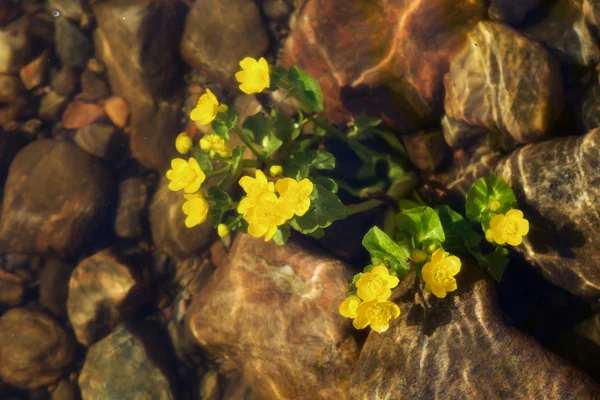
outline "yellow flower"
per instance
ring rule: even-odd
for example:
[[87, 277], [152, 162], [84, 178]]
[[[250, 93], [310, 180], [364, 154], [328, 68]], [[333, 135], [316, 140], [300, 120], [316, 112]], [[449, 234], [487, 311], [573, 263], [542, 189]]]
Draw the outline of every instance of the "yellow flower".
[[488, 207], [492, 212], [496, 212], [501, 207], [501, 203], [497, 200], [493, 200], [489, 202]]
[[421, 263], [427, 260], [428, 255], [425, 251], [418, 249], [416, 249], [411, 252], [411, 260], [416, 263]]
[[177, 191], [184, 189], [184, 193], [192, 193], [197, 192], [205, 179], [205, 175], [195, 158], [191, 158], [186, 162], [184, 159], [176, 158], [171, 161], [171, 169], [166, 172], [166, 176], [170, 181], [168, 188], [173, 191]]
[[225, 139], [215, 134], [209, 134], [200, 139], [200, 146], [203, 151], [208, 151], [211, 158], [216, 154], [218, 154], [222, 157], [231, 157], [231, 149], [227, 145]]
[[201, 224], [206, 221], [208, 213], [209, 206], [206, 200], [203, 195], [199, 193], [193, 194], [185, 194], [184, 197], [187, 201], [183, 203], [182, 209], [184, 214], [187, 215], [185, 222], [186, 227], [190, 228], [195, 226]]
[[302, 216], [307, 212], [310, 207], [311, 202], [309, 197], [313, 190], [314, 186], [312, 182], [307, 178], [303, 179], [299, 182], [291, 178], [284, 178], [278, 180], [275, 185], [276, 188], [281, 197], [283, 206], [290, 220], [294, 215]]
[[526, 235], [529, 231], [529, 221], [523, 218], [523, 214], [521, 210], [514, 209], [509, 211], [505, 215], [501, 214], [494, 216], [490, 223], [490, 229], [486, 233], [486, 239], [490, 242], [495, 242], [498, 244], [503, 244], [507, 243], [513, 246], [519, 246], [522, 242], [522, 237]]
[[187, 154], [190, 150], [193, 144], [191, 139], [186, 132], [181, 132], [177, 137], [175, 141], [175, 146], [177, 151], [181, 154]]
[[339, 307], [339, 313], [343, 316], [347, 318], [356, 318], [358, 314], [357, 315], [357, 310], [362, 301], [357, 295], [353, 295], [346, 298]]
[[425, 264], [422, 270], [422, 276], [431, 291], [436, 297], [441, 298], [446, 297], [446, 293], [457, 289], [457, 284], [454, 276], [458, 274], [461, 268], [461, 262], [459, 258], [454, 256], [445, 257], [445, 250], [440, 248], [432, 254], [431, 261]]
[[240, 84], [240, 90], [247, 94], [259, 93], [270, 86], [270, 82], [269, 67], [267, 62], [262, 56], [259, 60], [249, 57], [242, 59], [239, 64], [243, 71], [236, 72], [235, 77]]
[[210, 124], [216, 117], [219, 111], [219, 104], [217, 99], [210, 89], [207, 89], [206, 91], [198, 100], [196, 107], [191, 111], [190, 116], [191, 120], [196, 122], [196, 121], [203, 125]]
[[287, 220], [284, 213], [281, 208], [281, 202], [275, 193], [265, 191], [256, 196], [256, 204], [247, 211], [243, 218], [249, 224], [248, 229], [248, 233], [252, 236], [258, 238], [264, 236], [265, 241], [271, 240], [278, 230], [278, 226], [285, 224]]
[[239, 183], [246, 193], [247, 195], [240, 202], [237, 209], [238, 213], [244, 214], [252, 207], [256, 204], [256, 200], [259, 195], [264, 192], [274, 192], [274, 185], [272, 182], [268, 182], [267, 178], [262, 171], [257, 169], [255, 173], [255, 178], [251, 178], [250, 176], [244, 176], [240, 178]]
[[354, 319], [353, 324], [356, 329], [363, 329], [370, 325], [373, 330], [379, 333], [386, 331], [389, 327], [389, 321], [398, 318], [400, 314], [400, 309], [395, 303], [388, 301], [368, 301], [359, 305], [357, 309], [357, 317]]
[[219, 237], [222, 238], [229, 236], [230, 232], [229, 228], [227, 225], [223, 224], [219, 224], [217, 227], [217, 232]]
[[387, 268], [383, 265], [377, 265], [369, 272], [364, 273], [356, 283], [358, 297], [365, 301], [380, 300], [387, 300], [391, 295], [391, 289], [397, 286], [400, 280], [395, 276], [390, 276]]
[[270, 175], [273, 177], [277, 177], [282, 175], [283, 173], [283, 169], [281, 165], [272, 165], [269, 170]]

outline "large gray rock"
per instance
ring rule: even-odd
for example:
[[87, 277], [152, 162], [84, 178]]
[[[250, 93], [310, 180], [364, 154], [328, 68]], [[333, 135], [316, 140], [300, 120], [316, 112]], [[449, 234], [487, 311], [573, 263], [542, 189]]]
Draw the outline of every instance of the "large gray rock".
[[187, 17], [184, 32], [181, 43], [181, 53], [185, 61], [191, 66], [215, 81], [226, 84], [235, 83], [234, 75], [239, 69], [239, 61], [246, 57], [258, 58], [265, 53], [269, 45], [268, 37], [256, 2], [252, 0], [196, 0], [193, 5]]
[[72, 254], [81, 247], [92, 242], [94, 230], [105, 215], [112, 201], [112, 179], [106, 168], [93, 157], [83, 152], [70, 143], [47, 140], [40, 140], [32, 143], [19, 152], [11, 164], [7, 178], [2, 206], [2, 217], [0, 221], [0, 251], [34, 253], [44, 253], [51, 250], [61, 255]]

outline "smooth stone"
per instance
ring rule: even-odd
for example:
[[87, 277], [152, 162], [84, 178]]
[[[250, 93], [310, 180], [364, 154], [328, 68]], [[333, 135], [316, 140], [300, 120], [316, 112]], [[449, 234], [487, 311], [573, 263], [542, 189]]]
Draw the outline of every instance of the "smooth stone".
[[149, 342], [144, 338], [157, 329], [151, 325], [142, 337], [139, 333], [134, 333], [120, 325], [110, 335], [91, 346], [87, 352], [84, 365], [79, 376], [79, 385], [81, 392], [82, 400], [133, 399], [172, 400], [178, 398], [173, 390], [172, 378], [166, 375], [167, 371], [172, 371], [172, 366], [159, 363], [156, 356], [164, 352], [168, 345], [159, 341]]
[[3, 279], [5, 274], [0, 271], [0, 307], [4, 306], [13, 307], [18, 305], [22, 303], [25, 294], [25, 290], [24, 286], [21, 282], [14, 280], [7, 280]]
[[80, 148], [97, 157], [108, 160], [114, 160], [126, 153], [127, 145], [126, 137], [113, 126], [108, 124], [96, 123], [91, 123], [78, 130], [74, 137], [74, 141]]
[[477, 22], [485, 17], [486, 9], [483, 1], [458, 2], [451, 0], [412, 0], [388, 2], [349, 2], [345, 0], [308, 0], [302, 8], [294, 26], [282, 49], [280, 61], [283, 66], [297, 65], [316, 78], [322, 88], [324, 99], [324, 114], [330, 122], [341, 125], [347, 122], [351, 114], [379, 115], [396, 130], [403, 132], [414, 132], [431, 124], [443, 115], [443, 77], [453, 56], [460, 51], [465, 42], [467, 33]]
[[106, 82], [95, 73], [87, 69], [81, 74], [81, 79], [82, 93], [77, 96], [85, 101], [93, 102], [106, 97], [110, 95], [110, 91]]
[[587, 66], [596, 65], [600, 60], [600, 50], [595, 36], [587, 22], [582, 8], [583, 0], [558, 0], [551, 5], [544, 18], [538, 23], [523, 31], [527, 36], [547, 46], [556, 58], [566, 63]]
[[66, 129], [79, 129], [84, 127], [105, 116], [104, 108], [96, 104], [75, 100], [68, 105], [62, 117], [63, 127]]
[[544, 0], [521, 0], [517, 1], [511, 0], [491, 0], [489, 10], [488, 12], [491, 19], [501, 22], [504, 22], [510, 25], [518, 25], [523, 21], [528, 13], [535, 10], [542, 4]]
[[346, 295], [348, 273], [344, 264], [321, 253], [317, 249], [290, 242], [281, 246], [242, 234], [238, 234], [225, 264], [219, 265], [210, 279], [199, 292], [192, 293], [192, 303], [186, 317], [186, 323], [200, 346], [214, 357], [227, 360], [242, 368], [239, 386], [250, 386], [258, 399], [296, 398], [344, 398], [359, 349], [349, 322], [339, 315], [338, 306]]
[[69, 282], [73, 267], [55, 258], [50, 258], [44, 264], [39, 275], [39, 304], [50, 311], [54, 316], [62, 319], [67, 317], [67, 301], [69, 286]]
[[149, 195], [149, 190], [147, 182], [140, 178], [134, 178], [123, 179], [119, 184], [119, 197], [115, 220], [115, 234], [119, 237], [132, 239], [141, 237], [145, 231], [147, 222], [147, 207]]
[[40, 102], [40, 106], [38, 112], [40, 119], [47, 121], [54, 121], [59, 120], [61, 115], [67, 104], [68, 98], [63, 96], [56, 92], [52, 90], [50, 90], [43, 96]]
[[26, 16], [19, 19], [0, 29], [0, 74], [18, 74], [20, 69], [25, 64], [30, 51], [30, 41], [28, 33], [30, 23]]
[[19, 2], [13, 1], [4, 1], [0, 3], [0, 25], [4, 25], [8, 23], [18, 16], [21, 8]]
[[10, 131], [9, 127], [14, 125], [17, 119], [28, 112], [29, 103], [27, 97], [23, 94], [5, 106], [0, 108], [0, 126], [2, 126], [5, 131]]
[[12, 133], [2, 133], [0, 136], [0, 194], [1, 192], [10, 166], [15, 156], [27, 143], [25, 138], [20, 135]]
[[289, 17], [293, 9], [293, 4], [285, 0], [263, 0], [261, 6], [264, 13], [269, 19], [277, 21], [282, 21]]
[[91, 345], [110, 332], [148, 299], [149, 291], [139, 271], [122, 261], [112, 252], [108, 250], [104, 250], [85, 259], [76, 266], [70, 278], [67, 305], [68, 316], [77, 340], [86, 347]]
[[434, 129], [435, 130], [422, 131], [412, 134], [405, 134], [400, 136], [410, 159], [414, 166], [421, 170], [432, 172], [440, 165], [449, 152], [448, 147], [440, 130]]
[[120, 97], [114, 96], [108, 99], [107, 99], [104, 105], [105, 112], [114, 125], [120, 128], [125, 128], [129, 117], [129, 107], [126, 101]]
[[[482, 127], [501, 134], [520, 143], [528, 143], [540, 140], [548, 134], [563, 107], [563, 91], [559, 67], [540, 44], [531, 41], [511, 28], [495, 22], [479, 22], [469, 34], [466, 46], [451, 62], [450, 70], [443, 80], [446, 91], [444, 107], [448, 117], [470, 125]], [[512, 71], [522, 71], [517, 75]]]
[[258, 58], [264, 54], [268, 48], [269, 44], [268, 36], [261, 19], [259, 8], [253, 0], [198, 0], [192, 6], [186, 18], [185, 29], [181, 42], [181, 55], [186, 63], [218, 83], [236, 85], [234, 74], [240, 69], [239, 62], [245, 57]]
[[59, 380], [73, 361], [75, 354], [73, 340], [60, 324], [45, 313], [24, 308], [12, 308], [0, 317], [0, 377], [5, 383], [22, 389], [33, 390], [49, 385]]
[[0, 75], [0, 102], [5, 103], [9, 103], [17, 99], [23, 91], [23, 86], [19, 78], [11, 75]]
[[99, 222], [104, 218], [112, 200], [112, 179], [106, 168], [93, 157], [85, 153], [70, 143], [47, 140], [39, 140], [28, 145], [16, 155], [11, 165], [5, 187], [0, 224], [0, 251], [32, 253], [45, 253], [51, 250], [60, 255], [70, 254], [93, 242], [93, 233]]
[[75, 91], [79, 82], [79, 75], [76, 69], [69, 67], [63, 66], [53, 77], [51, 81], [51, 86], [52, 90], [58, 94], [63, 97], [70, 97]]
[[77, 386], [75, 382], [68, 380], [64, 379], [59, 381], [55, 388], [51, 391], [50, 396], [50, 400], [79, 400], [79, 392]]
[[539, 269], [547, 280], [576, 295], [591, 298], [600, 296], [600, 214], [596, 211], [600, 200], [600, 164], [598, 156], [600, 149], [600, 129], [595, 129], [580, 137], [560, 138], [526, 146], [514, 152], [496, 167], [497, 174], [507, 181], [517, 195], [519, 204], [530, 223], [530, 233], [524, 238], [523, 245], [516, 248], [528, 261]]
[[451, 148], [463, 148], [468, 146], [474, 142], [478, 138], [486, 133], [486, 129], [478, 126], [473, 126], [461, 121], [455, 120], [445, 115], [441, 122], [443, 135], [446, 142]]
[[106, 69], [104, 65], [101, 61], [94, 57], [93, 57], [88, 60], [87, 69], [97, 74], [101, 74], [105, 73]]
[[416, 282], [415, 274], [405, 276], [391, 297], [401, 308], [401, 316], [391, 323], [389, 330], [384, 333], [371, 332], [363, 347], [350, 384], [348, 400], [377, 398], [400, 399], [442, 398], [447, 399], [563, 399], [567, 398], [592, 400], [600, 397], [600, 386], [589, 377], [576, 369], [569, 363], [543, 347], [532, 338], [505, 323], [496, 296], [494, 285], [471, 261], [463, 259], [462, 269], [457, 278], [458, 290], [439, 300], [428, 292], [422, 293], [421, 282]]
[[571, 330], [562, 334], [556, 342], [552, 346], [560, 355], [572, 361], [576, 366], [589, 374], [593, 379], [600, 380], [600, 314], [596, 314], [576, 324]]
[[84, 15], [84, 12], [81, 1], [65, 0], [48, 0], [48, 7], [55, 17], [56, 18], [67, 18], [74, 21], [79, 23]]
[[182, 260], [199, 253], [208, 247], [211, 242], [216, 236], [216, 232], [209, 218], [201, 225], [191, 228], [187, 228], [184, 223], [186, 217], [183, 213], [182, 206], [185, 201], [182, 192], [174, 192], [168, 189], [168, 180], [163, 176], [150, 204], [149, 213], [150, 229], [154, 243], [158, 249], [175, 259]]
[[49, 54], [49, 50], [45, 49], [42, 54], [20, 69], [19, 75], [26, 90], [31, 90], [43, 84], [46, 78], [46, 76], [50, 59]]
[[91, 44], [88, 38], [79, 28], [75, 23], [64, 17], [58, 16], [55, 20], [55, 40], [56, 52], [63, 66], [80, 68], [84, 68], [91, 53]]

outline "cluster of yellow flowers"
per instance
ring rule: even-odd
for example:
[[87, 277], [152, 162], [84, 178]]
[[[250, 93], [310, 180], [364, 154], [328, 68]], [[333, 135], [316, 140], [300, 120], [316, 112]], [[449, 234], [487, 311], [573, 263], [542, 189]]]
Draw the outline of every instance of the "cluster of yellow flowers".
[[[521, 244], [523, 240], [523, 236], [527, 235], [529, 231], [529, 221], [524, 218], [523, 212], [517, 209], [513, 209], [503, 214], [499, 214], [493, 217], [490, 222], [490, 228], [485, 231], [485, 239], [491, 243], [496, 243], [502, 245], [506, 243], [513, 246], [517, 246]], [[495, 207], [497, 209], [496, 204], [490, 204], [490, 208], [493, 212]]]
[[[290, 178], [281, 178], [274, 183], [268, 181], [262, 170], [256, 170], [254, 178], [247, 176], [242, 177], [238, 182], [246, 194], [238, 204], [237, 210], [248, 224], [248, 234], [258, 238], [264, 236], [265, 241], [271, 240], [281, 226], [288, 222], [294, 215], [303, 216], [310, 207], [310, 198], [314, 185], [310, 180], [305, 178], [300, 181]], [[275, 191], [279, 193], [278, 197]]]
[[439, 248], [431, 255], [431, 260], [424, 265], [421, 272], [426, 285], [426, 289], [431, 291], [437, 298], [445, 298], [447, 293], [457, 289], [457, 285], [455, 277], [460, 271], [461, 267], [461, 262], [459, 258], [453, 255], [447, 255], [443, 248]]
[[186, 201], [181, 208], [187, 217], [185, 221], [186, 227], [190, 228], [206, 221], [208, 213], [208, 204], [201, 191], [200, 188], [206, 177], [196, 159], [190, 157], [188, 161], [180, 158], [176, 158], [171, 161], [171, 168], [167, 171], [166, 176], [170, 181], [168, 188], [173, 191], [183, 190]]
[[364, 272], [356, 283], [357, 293], [349, 296], [339, 307], [339, 311], [342, 316], [353, 319], [353, 324], [356, 329], [363, 329], [370, 325], [374, 331], [381, 333], [389, 329], [389, 320], [398, 318], [400, 314], [400, 309], [396, 304], [388, 300], [391, 295], [391, 289], [397, 286], [399, 282], [398, 277], [389, 274], [388, 268], [383, 265], [377, 265], [369, 272]]

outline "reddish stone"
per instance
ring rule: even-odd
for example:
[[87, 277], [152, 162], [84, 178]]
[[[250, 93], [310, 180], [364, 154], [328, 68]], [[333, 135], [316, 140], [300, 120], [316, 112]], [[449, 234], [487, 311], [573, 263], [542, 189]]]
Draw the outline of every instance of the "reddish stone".
[[453, 0], [400, 0], [363, 2], [349, 2], [345, 0], [308, 0], [298, 19], [298, 23], [285, 44], [281, 63], [285, 66], [298, 65], [318, 80], [323, 91], [325, 113], [332, 123], [341, 123], [349, 117], [349, 113], [380, 112], [385, 119], [398, 129], [415, 129], [440, 116], [443, 108], [443, 74], [447, 72], [450, 58], [461, 48], [468, 30], [484, 17], [485, 9], [482, 1], [457, 2]]
[[74, 101], [68, 105], [63, 115], [62, 120], [65, 129], [79, 129], [99, 119], [105, 115], [104, 109], [100, 106], [95, 104], [78, 101]]
[[129, 114], [129, 107], [126, 101], [122, 97], [113, 96], [106, 101], [104, 105], [104, 109], [109, 118], [113, 123], [116, 127], [123, 128], [127, 125]]

